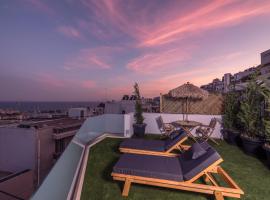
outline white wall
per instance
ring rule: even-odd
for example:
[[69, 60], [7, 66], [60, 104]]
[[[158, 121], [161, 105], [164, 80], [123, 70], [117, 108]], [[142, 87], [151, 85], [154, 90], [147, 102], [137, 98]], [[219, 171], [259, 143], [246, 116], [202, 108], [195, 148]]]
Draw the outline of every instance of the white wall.
[[90, 132], [100, 132], [105, 133], [103, 132], [118, 133], [124, 133], [124, 115], [120, 114], [104, 114], [102, 115], [96, 116], [87, 118], [80, 129], [79, 128], [78, 134], [82, 134]]
[[[120, 114], [106, 114], [94, 117], [90, 117], [85, 121], [83, 125], [79, 131], [78, 135], [87, 133], [88, 132], [98, 132], [117, 133], [124, 134], [124, 136], [129, 137], [133, 135], [133, 126], [134, 120], [133, 113], [129, 113], [124, 115]], [[143, 113], [145, 120], [144, 122], [147, 124], [146, 129], [146, 133], [157, 134], [161, 134], [157, 126], [156, 118], [161, 115], [165, 123], [174, 122], [172, 121], [182, 120], [183, 118], [182, 114], [177, 114], [155, 113]], [[209, 126], [210, 120], [215, 117], [221, 122], [221, 115], [189, 115], [189, 120], [196, 121]], [[217, 123], [215, 130], [212, 137], [218, 138], [222, 138], [220, 131], [220, 123]], [[195, 134], [195, 128], [191, 133]]]
[[[156, 119], [155, 121], [156, 117], [157, 117], [161, 115], [165, 123], [169, 123], [175, 121], [184, 119], [182, 114], [177, 114], [157, 113], [143, 113], [145, 120], [144, 122], [147, 124], [146, 129], [146, 133], [157, 134], [161, 134], [157, 126]], [[211, 119], [215, 117], [216, 119], [217, 117], [218, 121], [221, 121], [221, 116], [219, 115], [194, 115], [192, 114], [188, 116], [189, 120], [194, 121], [196, 121], [206, 125], [209, 125]], [[217, 123], [214, 132], [212, 136], [215, 138], [222, 138], [222, 134], [220, 132], [221, 127], [220, 123]], [[130, 114], [132, 114], [132, 118], [130, 123], [132, 129], [132, 125], [134, 122], [133, 117], [133, 113]], [[196, 128], [191, 132], [194, 134], [195, 134], [195, 132]]]
[[[68, 111], [68, 116], [71, 118], [77, 118], [86, 117], [88, 113], [87, 108], [70, 108]], [[83, 111], [83, 116], [81, 116], [81, 111]]]
[[127, 137], [131, 137], [133, 134], [133, 127], [134, 119], [133, 114], [135, 113], [127, 113], [129, 114], [125, 114], [125, 118], [124, 118], [125, 120], [124, 125], [125, 123], [125, 127], [124, 130], [125, 128], [124, 136]]
[[36, 147], [36, 135], [33, 129], [26, 129], [14, 127], [2, 127], [0, 130], [0, 171], [5, 171], [16, 172], [21, 171], [27, 169], [35, 169]]
[[116, 133], [124, 133], [124, 115], [120, 114], [106, 114], [105, 117], [105, 132]]

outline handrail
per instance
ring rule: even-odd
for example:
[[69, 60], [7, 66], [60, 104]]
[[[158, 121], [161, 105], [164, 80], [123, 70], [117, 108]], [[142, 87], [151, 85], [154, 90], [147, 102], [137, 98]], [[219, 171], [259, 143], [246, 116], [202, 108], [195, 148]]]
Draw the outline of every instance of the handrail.
[[32, 171], [29, 169], [28, 169], [15, 173], [8, 175], [0, 179], [0, 183], [12, 178], [27, 172]]
[[4, 191], [0, 190], [0, 193], [4, 194], [17, 200], [26, 200], [22, 198], [9, 193]]

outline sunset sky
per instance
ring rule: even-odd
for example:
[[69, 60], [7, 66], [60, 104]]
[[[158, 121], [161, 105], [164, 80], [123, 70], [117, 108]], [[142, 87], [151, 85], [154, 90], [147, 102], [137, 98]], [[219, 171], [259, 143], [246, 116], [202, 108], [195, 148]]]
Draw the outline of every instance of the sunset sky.
[[210, 82], [216, 77], [221, 78], [224, 73], [234, 73], [256, 65], [260, 64], [260, 53], [270, 48], [270, 0], [232, 0], [222, 1], [196, 0], [192, 1], [166, 0], [75, 0], [0, 0], [0, 101], [24, 101], [28, 100], [39, 101], [85, 101], [119, 99], [125, 94], [131, 94], [133, 85], [136, 80], [140, 84], [142, 96], [153, 97], [166, 92], [188, 81], [198, 86]]

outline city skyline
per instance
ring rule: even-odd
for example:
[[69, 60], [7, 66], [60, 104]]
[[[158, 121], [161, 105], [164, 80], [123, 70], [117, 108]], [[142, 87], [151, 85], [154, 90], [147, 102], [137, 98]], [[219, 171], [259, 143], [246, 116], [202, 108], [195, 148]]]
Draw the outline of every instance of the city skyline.
[[260, 53], [270, 48], [269, 43], [270, 26], [266, 26], [270, 7], [270, 1], [187, 1], [117, 1], [106, 1], [74, 0], [58, 1], [26, 0], [22, 1], [0, 1], [0, 8], [0, 36], [0, 70], [0, 101], [23, 101], [27, 100], [38, 101], [79, 101], [120, 99], [123, 94], [132, 94], [134, 82], [138, 82], [143, 96], [148, 97], [154, 97], [188, 81], [199, 86], [210, 82], [215, 78], [221, 78], [224, 73], [235, 73], [260, 64]]

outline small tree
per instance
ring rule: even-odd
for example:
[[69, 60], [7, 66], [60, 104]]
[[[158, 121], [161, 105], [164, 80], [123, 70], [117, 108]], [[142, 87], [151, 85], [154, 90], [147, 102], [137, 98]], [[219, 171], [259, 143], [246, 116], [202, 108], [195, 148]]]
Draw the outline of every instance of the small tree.
[[[269, 115], [270, 109], [268, 108], [265, 109], [265, 110], [263, 122], [264, 131], [266, 143], [268, 145], [270, 145], [270, 119]], [[270, 104], [270, 99], [268, 98], [267, 102], [267, 106], [269, 106]]]
[[224, 128], [232, 130], [234, 130], [238, 128], [239, 124], [237, 115], [239, 111], [239, 99], [238, 101], [239, 96], [237, 93], [233, 92], [226, 94], [224, 106], [224, 113], [223, 118]]
[[142, 106], [142, 102], [139, 88], [138, 83], [135, 83], [134, 88], [134, 94], [136, 97], [135, 111], [134, 116], [136, 124], [143, 124], [144, 118], [142, 114], [143, 112]]
[[270, 107], [269, 109], [270, 103], [270, 90], [267, 86], [263, 85], [262, 86], [262, 94], [264, 97], [265, 102], [264, 106], [263, 121], [263, 129], [265, 138], [267, 145], [270, 145]]

